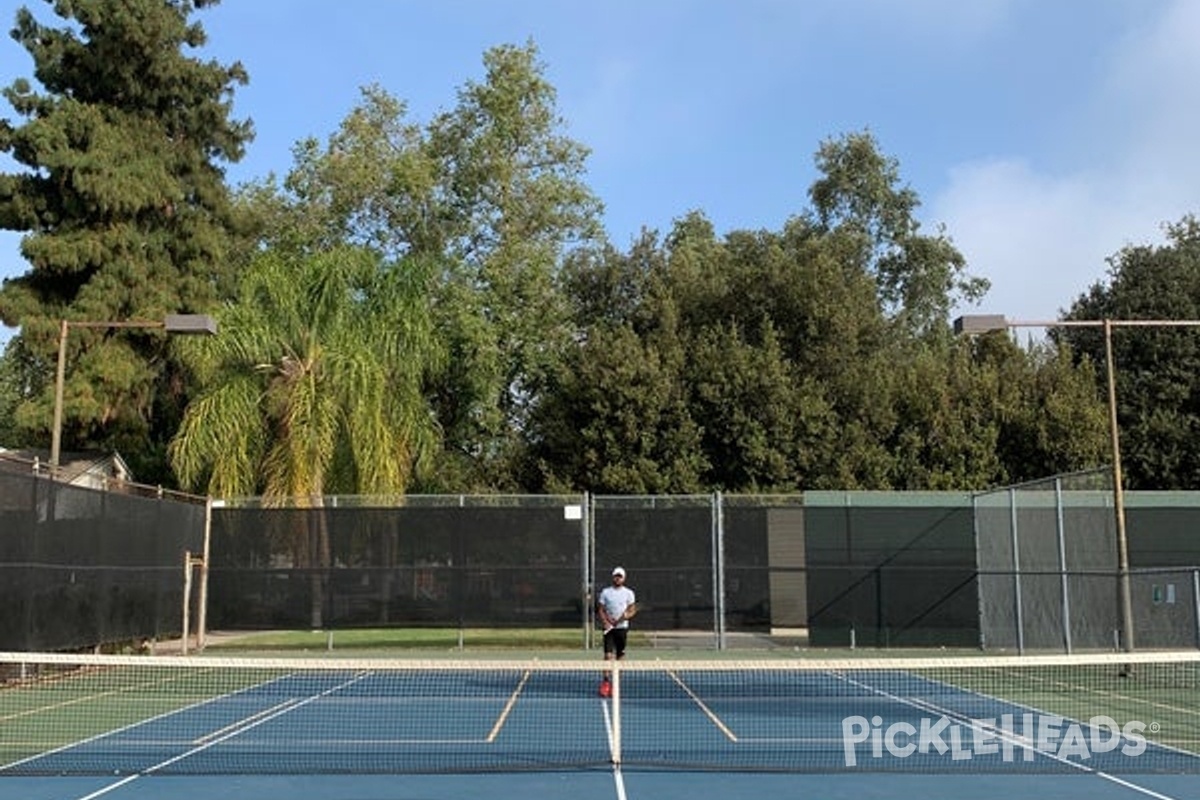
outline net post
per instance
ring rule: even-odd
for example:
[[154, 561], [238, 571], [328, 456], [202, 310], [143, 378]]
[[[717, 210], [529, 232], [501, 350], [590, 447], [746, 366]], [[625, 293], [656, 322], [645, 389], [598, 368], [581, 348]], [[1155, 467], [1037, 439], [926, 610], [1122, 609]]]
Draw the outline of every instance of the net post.
[[611, 677], [612, 721], [613, 729], [612, 734], [611, 753], [612, 763], [615, 767], [619, 767], [621, 763], [621, 672], [619, 660], [613, 660]]

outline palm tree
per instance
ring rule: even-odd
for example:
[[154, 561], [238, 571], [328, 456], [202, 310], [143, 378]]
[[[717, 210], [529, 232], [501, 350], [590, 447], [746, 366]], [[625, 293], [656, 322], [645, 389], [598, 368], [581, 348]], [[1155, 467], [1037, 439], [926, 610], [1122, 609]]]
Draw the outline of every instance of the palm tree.
[[312, 627], [321, 628], [325, 573], [330, 563], [328, 529], [321, 508], [325, 494], [403, 494], [423, 460], [437, 452], [438, 430], [422, 390], [424, 379], [442, 363], [441, 348], [434, 332], [428, 295], [432, 264], [412, 258], [389, 264], [367, 249], [344, 247], [317, 254], [292, 254], [270, 250], [256, 257], [242, 280], [238, 301], [219, 313], [220, 334], [203, 342], [181, 342], [200, 386], [168, 451], [182, 485], [220, 497], [260, 494], [268, 505], [317, 509], [304, 518], [317, 529], [291, 532], [294, 563], [313, 568]]

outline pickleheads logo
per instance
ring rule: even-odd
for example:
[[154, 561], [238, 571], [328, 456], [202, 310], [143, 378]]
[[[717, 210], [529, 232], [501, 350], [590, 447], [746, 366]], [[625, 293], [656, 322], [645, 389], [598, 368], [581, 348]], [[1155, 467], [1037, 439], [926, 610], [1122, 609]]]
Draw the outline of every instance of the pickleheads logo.
[[[1117, 752], [1129, 758], [1144, 753], [1148, 744], [1144, 734], [1148, 726], [1133, 720], [1122, 725], [1107, 715], [1097, 715], [1082, 723], [1056, 716], [1028, 713], [1020, 715], [1006, 714], [998, 718], [953, 720], [945, 716], [921, 719], [916, 723], [900, 721], [885, 725], [882, 717], [849, 716], [842, 720], [842, 735], [846, 767], [856, 766], [861, 758], [907, 757], [917, 754], [942, 755], [958, 761], [999, 755], [1004, 761], [1032, 761], [1038, 754], [1062, 760], [1087, 760], [1095, 754]], [[1153, 730], [1158, 726], [1153, 723], [1148, 727]]]

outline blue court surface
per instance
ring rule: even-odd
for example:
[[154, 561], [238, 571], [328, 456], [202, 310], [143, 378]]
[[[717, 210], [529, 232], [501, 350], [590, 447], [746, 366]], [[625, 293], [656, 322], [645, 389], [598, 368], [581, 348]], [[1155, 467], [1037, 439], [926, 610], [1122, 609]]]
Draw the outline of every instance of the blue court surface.
[[610, 696], [598, 695], [596, 665], [551, 664], [440, 666], [278, 663], [273, 666], [198, 662], [183, 668], [173, 661], [131, 658], [24, 677], [0, 693], [0, 800], [142, 800], [161, 797], [254, 800], [452, 800], [503, 795], [528, 800], [755, 798], [1041, 798], [1200, 800], [1200, 660], [1140, 665], [1132, 675], [1118, 674], [1111, 663], [936, 666], [816, 669], [761, 664], [761, 670], [699, 669], [686, 663], [623, 667]]
[[154, 776], [129, 780], [98, 777], [43, 778], [0, 778], [0, 800], [149, 800], [153, 798], [253, 800], [473, 800], [491, 797], [511, 797], [532, 800], [693, 800], [699, 797], [757, 800], [761, 798], [819, 798], [823, 800], [870, 800], [874, 798], [946, 798], [950, 800], [1010, 800], [1014, 798], [1049, 798], [1101, 800], [1180, 800], [1200, 798], [1200, 776], [1146, 775], [1108, 778], [1096, 775], [947, 775], [699, 773], [693, 772], [636, 772], [620, 774], [602, 771], [436, 776], [425, 775]]

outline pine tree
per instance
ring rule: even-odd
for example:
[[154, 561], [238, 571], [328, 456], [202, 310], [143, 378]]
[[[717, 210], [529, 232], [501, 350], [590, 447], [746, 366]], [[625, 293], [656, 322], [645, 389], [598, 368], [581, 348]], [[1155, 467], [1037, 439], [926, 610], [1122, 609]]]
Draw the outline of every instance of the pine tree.
[[[206, 33], [190, 16], [217, 0], [77, 0], [53, 3], [62, 26], [43, 25], [27, 7], [18, 11], [13, 36], [32, 56], [36, 84], [19, 77], [3, 93], [21, 121], [0, 120], [0, 150], [21, 168], [0, 175], [0, 228], [22, 232], [21, 249], [29, 270], [0, 287], [0, 321], [20, 329], [21, 340], [35, 358], [32, 379], [42, 387], [17, 409], [16, 421], [29, 443], [47, 439], [52, 417], [54, 372], [60, 319], [103, 321], [160, 320], [168, 313], [203, 313], [232, 292], [225, 256], [234, 224], [222, 163], [238, 162], [252, 133], [249, 123], [231, 120], [232, 93], [248, 79], [241, 64], [223, 65], [184, 54], [205, 44]], [[69, 337], [63, 432], [64, 448], [101, 447], [122, 450], [140, 478], [159, 480], [166, 444], [178, 421], [183, 382], [161, 331], [150, 329], [80, 329], [73, 329]]]

